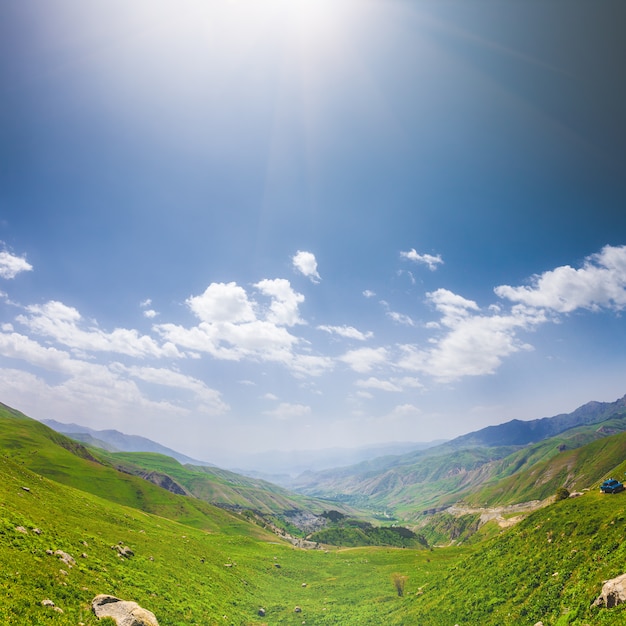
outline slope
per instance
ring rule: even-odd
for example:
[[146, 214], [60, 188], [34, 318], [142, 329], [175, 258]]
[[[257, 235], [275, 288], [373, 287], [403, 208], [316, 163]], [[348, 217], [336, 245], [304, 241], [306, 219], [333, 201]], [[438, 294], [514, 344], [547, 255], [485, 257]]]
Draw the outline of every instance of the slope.
[[242, 522], [228, 513], [197, 499], [178, 496], [138, 477], [122, 473], [112, 467], [105, 465], [93, 456], [84, 446], [11, 408], [3, 404], [0, 408], [0, 448], [6, 458], [45, 477], [121, 504], [183, 522], [189, 525], [210, 530]]
[[[571, 414], [536, 420], [520, 434], [519, 423], [512, 422], [496, 427], [490, 427], [425, 451], [394, 457], [388, 457], [346, 468], [302, 475], [293, 489], [311, 496], [332, 498], [362, 507], [367, 506], [384, 515], [406, 520], [417, 519], [425, 512], [436, 512], [461, 499], [466, 499], [485, 485], [518, 473], [569, 449], [576, 449], [592, 441], [626, 430], [626, 410], [623, 398], [613, 403], [588, 403]], [[515, 491], [503, 487], [499, 493], [500, 501], [508, 503], [519, 502], [519, 497], [533, 499], [541, 490], [522, 489]], [[520, 444], [540, 432], [544, 434], [558, 429], [561, 434], [532, 444]], [[495, 445], [502, 442], [516, 445]], [[573, 424], [567, 431], [560, 429]], [[483, 494], [489, 501], [490, 495]]]

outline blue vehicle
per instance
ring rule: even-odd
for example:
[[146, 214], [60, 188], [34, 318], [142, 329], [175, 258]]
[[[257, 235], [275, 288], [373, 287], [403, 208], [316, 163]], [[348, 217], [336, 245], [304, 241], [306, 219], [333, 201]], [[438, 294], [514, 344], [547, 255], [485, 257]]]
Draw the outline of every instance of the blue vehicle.
[[616, 479], [611, 478], [606, 480], [601, 484], [600, 489], [603, 493], [617, 493], [624, 490], [624, 485]]

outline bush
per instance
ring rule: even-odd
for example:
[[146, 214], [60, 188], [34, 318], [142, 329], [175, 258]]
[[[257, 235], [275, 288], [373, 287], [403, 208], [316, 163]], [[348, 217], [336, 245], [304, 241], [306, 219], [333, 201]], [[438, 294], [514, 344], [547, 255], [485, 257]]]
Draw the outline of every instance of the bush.
[[404, 593], [405, 584], [408, 577], [404, 575], [397, 573], [392, 573], [392, 581], [396, 589], [398, 596], [402, 597]]
[[570, 495], [570, 493], [565, 487], [561, 487], [559, 488], [558, 488], [555, 494], [555, 500], [558, 501], [568, 499]]

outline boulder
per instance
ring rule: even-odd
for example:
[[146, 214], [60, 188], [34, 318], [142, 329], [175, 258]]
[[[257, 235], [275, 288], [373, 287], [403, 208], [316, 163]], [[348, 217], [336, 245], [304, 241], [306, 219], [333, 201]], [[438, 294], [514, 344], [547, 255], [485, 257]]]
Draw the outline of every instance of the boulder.
[[66, 564], [70, 567], [72, 567], [76, 565], [76, 561], [75, 560], [72, 556], [65, 552], [61, 550], [56, 550], [54, 553], [62, 562]]
[[94, 613], [99, 619], [105, 617], [110, 617], [116, 622], [117, 626], [159, 626], [155, 615], [151, 612], [139, 606], [136, 602], [130, 601], [125, 601], [110, 595], [100, 594], [93, 599], [92, 604], [92, 609]]
[[622, 603], [626, 602], [626, 574], [623, 574], [615, 578], [604, 582], [601, 593], [593, 604], [594, 606], [612, 608]]

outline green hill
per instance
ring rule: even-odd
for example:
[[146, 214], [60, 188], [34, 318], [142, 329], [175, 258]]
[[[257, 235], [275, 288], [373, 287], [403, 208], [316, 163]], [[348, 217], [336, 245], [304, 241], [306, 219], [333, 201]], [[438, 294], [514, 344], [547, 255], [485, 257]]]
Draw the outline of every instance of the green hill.
[[[156, 614], [161, 626], [283, 624], [425, 626], [486, 626], [528, 624], [592, 626], [626, 622], [626, 604], [612, 609], [592, 607], [604, 580], [626, 572], [626, 492], [606, 496], [594, 489], [579, 497], [560, 501], [534, 512], [516, 526], [502, 530], [489, 521], [468, 545], [431, 549], [365, 547], [348, 549], [300, 550], [240, 518], [189, 497], [173, 494], [135, 476], [123, 474], [92, 459], [88, 450], [5, 407], [0, 424], [0, 624], [94, 626], [99, 623], [89, 608], [92, 598], [100, 592], [135, 601]], [[622, 477], [626, 468], [623, 459], [606, 472], [592, 460], [600, 455], [608, 465], [624, 451], [624, 435], [616, 434], [571, 451], [564, 450], [545, 463], [577, 454], [576, 467], [588, 466], [589, 480], [595, 484], [607, 474]], [[184, 507], [195, 501], [197, 508], [192, 511]], [[57, 607], [41, 605], [47, 599]], [[60, 560], [67, 553], [73, 560]]]
[[[583, 454], [567, 454], [592, 442], [604, 440], [611, 435], [626, 431], [626, 415], [623, 398], [615, 403], [590, 403], [573, 413], [573, 422], [581, 424], [539, 442], [522, 445], [460, 447], [482, 439], [494, 440], [496, 426], [485, 429], [489, 436], [465, 436], [433, 448], [395, 457], [387, 457], [354, 466], [302, 476], [295, 489], [310, 496], [332, 498], [361, 507], [366, 507], [401, 520], [419, 521], [424, 513], [435, 513], [461, 500], [479, 505], [509, 504], [543, 498], [554, 493], [557, 487], [582, 488], [590, 483], [589, 475], [601, 474], [619, 461], [617, 448], [611, 455], [605, 452], [596, 460], [590, 473], [583, 470], [590, 460]], [[547, 465], [556, 456], [569, 463], [567, 471]], [[505, 440], [519, 439], [519, 427], [513, 429], [503, 431]], [[555, 424], [568, 425], [565, 416], [557, 416], [548, 424], [553, 429]], [[580, 470], [575, 469], [579, 458]]]

